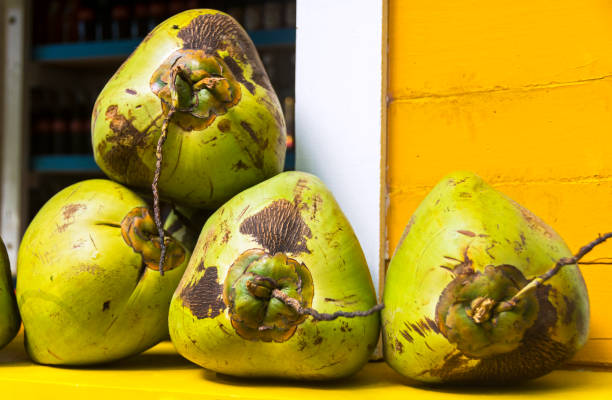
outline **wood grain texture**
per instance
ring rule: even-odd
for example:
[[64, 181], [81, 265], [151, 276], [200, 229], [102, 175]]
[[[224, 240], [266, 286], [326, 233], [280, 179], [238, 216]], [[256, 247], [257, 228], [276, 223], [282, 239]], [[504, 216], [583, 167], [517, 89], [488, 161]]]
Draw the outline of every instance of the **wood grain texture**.
[[392, 98], [434, 96], [477, 91], [483, 91], [595, 79], [609, 75], [612, 71], [612, 25], [610, 21], [610, 1], [590, 0], [579, 2], [571, 0], [547, 0], [527, 3], [508, 0], [489, 2], [481, 0], [451, 1], [440, 3], [423, 0], [391, 0], [389, 18], [392, 59], [390, 65], [390, 94]]
[[[389, 51], [388, 162], [387, 184], [388, 189], [387, 231], [388, 249], [391, 256], [412, 213], [430, 189], [447, 173], [461, 169], [475, 171], [488, 182], [537, 214], [562, 235], [573, 251], [592, 240], [599, 233], [612, 231], [612, 26], [612, 3], [604, 1], [489, 2], [478, 0], [439, 3], [422, 1], [389, 0]], [[591, 330], [589, 343], [575, 358], [581, 364], [612, 364], [612, 322], [608, 317], [608, 305], [612, 303], [612, 266], [584, 266], [583, 270], [591, 301]], [[612, 244], [607, 243], [594, 251], [591, 258], [612, 256]]]

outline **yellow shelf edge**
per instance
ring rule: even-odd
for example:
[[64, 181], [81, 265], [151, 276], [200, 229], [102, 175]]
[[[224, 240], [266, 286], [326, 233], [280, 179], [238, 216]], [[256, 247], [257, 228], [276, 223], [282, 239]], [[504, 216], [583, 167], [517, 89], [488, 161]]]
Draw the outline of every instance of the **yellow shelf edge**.
[[321, 382], [300, 382], [277, 380], [250, 380], [224, 376], [205, 370], [178, 355], [170, 342], [163, 342], [141, 355], [107, 365], [84, 368], [66, 368], [37, 365], [29, 360], [23, 348], [23, 337], [21, 333], [12, 343], [0, 351], [0, 384], [4, 399], [14, 395], [24, 399], [39, 397], [47, 399], [87, 398], [93, 400], [111, 397], [115, 400], [140, 398], [155, 399], [179, 399], [184, 400], [208, 398], [221, 399], [316, 399], [323, 400], [349, 396], [354, 400], [365, 399], [392, 399], [414, 397], [420, 399], [447, 399], [464, 398], [470, 394], [485, 399], [515, 398], [527, 396], [532, 398], [562, 395], [564, 399], [583, 399], [586, 395], [590, 399], [609, 398], [612, 393], [612, 371], [558, 370], [546, 376], [523, 384], [505, 388], [468, 387], [460, 388], [434, 387], [417, 387], [408, 385], [405, 380], [383, 362], [370, 362], [353, 377], [341, 381]]

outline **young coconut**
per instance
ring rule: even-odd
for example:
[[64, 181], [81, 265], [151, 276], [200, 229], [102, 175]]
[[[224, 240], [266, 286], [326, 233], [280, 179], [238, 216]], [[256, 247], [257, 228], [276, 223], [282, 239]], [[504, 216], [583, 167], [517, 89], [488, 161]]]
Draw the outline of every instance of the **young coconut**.
[[10, 342], [16, 335], [20, 326], [20, 319], [14, 292], [13, 287], [13, 282], [9, 265], [9, 261], [4, 244], [0, 237], [0, 349]]
[[281, 107], [253, 43], [247, 34], [233, 18], [219, 11], [202, 9], [182, 12], [163, 22], [148, 35], [104, 87], [95, 104], [92, 117], [92, 135], [95, 160], [102, 170], [112, 179], [132, 187], [153, 188], [155, 220], [162, 237], [158, 208], [159, 196], [196, 208], [215, 209], [237, 193], [282, 171], [286, 148], [286, 129]]
[[544, 375], [571, 357], [587, 340], [589, 320], [589, 303], [584, 281], [576, 264], [592, 247], [612, 236], [608, 233], [583, 249], [574, 257], [559, 235], [532, 213], [488, 185], [476, 175], [466, 172], [456, 172], [444, 178], [420, 204], [407, 227], [389, 266], [384, 292], [386, 308], [382, 311], [384, 354], [386, 361], [399, 373], [416, 381], [484, 384], [512, 382]]
[[27, 351], [34, 361], [45, 364], [78, 365], [108, 362], [139, 353], [154, 345], [168, 336], [167, 318], [170, 299], [186, 267], [194, 241], [176, 213], [171, 212], [165, 220], [167, 251], [164, 264], [165, 274], [159, 275], [160, 239], [146, 202], [135, 193], [121, 185], [107, 180], [88, 180], [73, 185], [61, 191], [46, 203], [33, 220], [25, 233], [18, 253], [17, 298], [24, 324]]
[[295, 379], [331, 379], [350, 375], [362, 367], [375, 347], [379, 333], [379, 318], [375, 292], [363, 252], [351, 227], [332, 195], [318, 178], [302, 172], [286, 172], [242, 192], [217, 210], [205, 224], [186, 272], [175, 292], [170, 307], [169, 322], [171, 338], [180, 354], [207, 369], [226, 374], [247, 377], [277, 377]]

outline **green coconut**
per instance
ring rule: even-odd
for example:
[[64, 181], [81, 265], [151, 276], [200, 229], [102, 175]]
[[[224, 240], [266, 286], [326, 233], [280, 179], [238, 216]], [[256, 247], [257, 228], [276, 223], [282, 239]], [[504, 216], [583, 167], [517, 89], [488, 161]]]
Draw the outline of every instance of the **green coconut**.
[[[183, 12], [168, 19], [153, 30], [142, 42], [107, 83], [95, 103], [92, 118], [92, 136], [95, 159], [100, 168], [112, 179], [129, 186], [150, 190], [155, 174], [158, 158], [162, 159], [158, 186], [161, 197], [197, 208], [214, 209], [239, 192], [282, 171], [286, 148], [286, 129], [281, 107], [253, 43], [245, 31], [231, 16], [218, 11], [201, 9]], [[165, 144], [160, 142], [162, 131], [167, 128]]]
[[23, 238], [18, 254], [17, 299], [24, 323], [27, 351], [34, 361], [45, 364], [78, 365], [108, 362], [140, 353], [168, 336], [167, 317], [171, 297], [186, 267], [194, 244], [193, 236], [182, 221], [185, 217], [169, 209], [164, 213], [166, 252], [163, 275], [159, 274], [160, 240], [147, 204], [139, 195], [117, 183], [106, 180], [88, 180], [73, 185], [61, 191], [45, 204], [30, 224]]
[[587, 341], [589, 321], [589, 302], [584, 282], [577, 265], [565, 265], [547, 279], [539, 278], [562, 260], [571, 260], [572, 254], [559, 235], [535, 215], [503, 194], [490, 187], [480, 177], [468, 172], [456, 172], [444, 178], [426, 197], [412, 216], [389, 266], [384, 291], [385, 308], [382, 313], [384, 359], [397, 371], [412, 380], [431, 383], [508, 383], [542, 376], [569, 359]]
[[186, 272], [173, 296], [169, 316], [170, 336], [179, 353], [207, 369], [225, 374], [244, 377], [273, 377], [293, 379], [333, 379], [353, 374], [365, 364], [376, 345], [379, 333], [379, 316], [377, 312], [359, 312], [376, 308], [376, 295], [362, 249], [349, 223], [330, 192], [317, 177], [302, 172], [286, 172], [240, 193], [216, 211], [205, 224]]
[[13, 282], [8, 258], [4, 244], [0, 237], [0, 349], [7, 344], [16, 336], [20, 326], [20, 318], [13, 288]]

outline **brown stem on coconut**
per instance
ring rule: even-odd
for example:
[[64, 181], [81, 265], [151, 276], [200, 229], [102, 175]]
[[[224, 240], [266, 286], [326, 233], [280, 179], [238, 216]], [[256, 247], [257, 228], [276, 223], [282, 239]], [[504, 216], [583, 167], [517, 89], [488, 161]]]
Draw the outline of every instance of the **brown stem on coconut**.
[[364, 311], [358, 311], [350, 312], [338, 311], [332, 314], [320, 313], [316, 309], [302, 307], [299, 302], [294, 298], [290, 297], [286, 294], [278, 289], [274, 289], [271, 293], [271, 297], [275, 298], [281, 301], [286, 305], [292, 308], [297, 313], [301, 315], [308, 315], [318, 321], [331, 321], [341, 317], [348, 318], [363, 317], [368, 316], [383, 309], [385, 304], [377, 304], [368, 310]]
[[478, 297], [471, 302], [470, 307], [467, 311], [468, 316], [472, 318], [476, 324], [480, 324], [487, 321], [491, 318], [491, 314], [493, 309], [496, 304], [495, 300], [487, 297]]
[[367, 311], [346, 312], [340, 311], [330, 314], [321, 313], [311, 308], [315, 289], [311, 274], [306, 265], [280, 252], [273, 255], [262, 249], [251, 249], [242, 253], [234, 262], [228, 271], [224, 282], [223, 299], [229, 310], [229, 315], [233, 326], [240, 337], [250, 340], [254, 340], [282, 342], [288, 340], [296, 332], [298, 325], [302, 324], [309, 316], [318, 321], [331, 321], [340, 317], [351, 318], [368, 316], [382, 309], [383, 305], [378, 305]]
[[456, 270], [456, 276], [445, 288], [439, 298], [436, 308], [435, 320], [440, 332], [464, 354], [473, 358], [486, 358], [512, 351], [520, 346], [526, 331], [535, 323], [538, 315], [538, 301], [535, 295], [528, 296], [517, 303], [517, 307], [510, 312], [502, 313], [497, 312], [497, 305], [505, 300], [510, 298], [529, 282], [516, 267], [509, 265], [487, 265], [483, 269], [475, 270], [464, 265]]
[[240, 86], [230, 69], [219, 57], [206, 54], [204, 50], [182, 49], [171, 54], [152, 75], [150, 82], [151, 90], [160, 98], [164, 117], [161, 131], [156, 150], [156, 167], [152, 185], [154, 201], [154, 209], [155, 221], [162, 243], [162, 258], [165, 253], [166, 244], [164, 240], [162, 225], [159, 208], [159, 194], [158, 187], [163, 156], [162, 147], [167, 138], [169, 125], [174, 116], [177, 125], [187, 121], [189, 125], [201, 130], [205, 129], [215, 120], [216, 116], [225, 114], [229, 109], [237, 104], [241, 97]]
[[170, 236], [167, 236], [165, 246], [167, 251], [163, 256], [161, 253], [161, 238], [155, 236], [156, 227], [153, 219], [150, 214], [149, 209], [145, 207], [136, 207], [129, 212], [124, 218], [121, 223], [121, 233], [124, 240], [135, 252], [141, 255], [144, 266], [152, 270], [163, 269], [167, 271], [175, 268], [179, 266], [184, 262], [186, 254], [184, 248], [174, 239]]
[[538, 320], [541, 305], [535, 290], [545, 282], [556, 274], [566, 265], [575, 265], [596, 246], [612, 237], [612, 231], [599, 237], [579, 250], [574, 256], [563, 258], [557, 261], [553, 268], [529, 281], [520, 270], [511, 265], [488, 265], [481, 269], [476, 270], [471, 267], [471, 261], [464, 255], [465, 261], [455, 260], [461, 263], [452, 270], [455, 277], [444, 289], [436, 306], [436, 323], [441, 333], [466, 356], [480, 359], [492, 357], [517, 350], [523, 343], [525, 336]]
[[501, 312], [510, 310], [515, 307], [520, 299], [525, 296], [525, 294], [535, 289], [554, 276], [566, 265], [573, 265], [579, 263], [582, 258], [596, 247], [612, 237], [612, 232], [608, 232], [608, 233], [601, 235], [596, 239], [584, 246], [572, 257], [566, 257], [559, 260], [557, 262], [552, 268], [543, 274], [533, 279], [509, 300], [500, 303], [496, 309], [497, 312]]
[[171, 119], [176, 112], [178, 107], [179, 101], [176, 89], [176, 80], [178, 76], [182, 71], [180, 66], [174, 66], [171, 71], [169, 85], [172, 96], [172, 101], [167, 114], [163, 121], [160, 135], [156, 149], [156, 167], [152, 184], [153, 198], [154, 218], [160, 240], [161, 251], [159, 265], [160, 274], [163, 276], [164, 272], [163, 264], [165, 259], [166, 249], [166, 244], [165, 235], [161, 218], [159, 191], [159, 182], [163, 157], [162, 149], [168, 135], [168, 130]]
[[157, 144], [156, 153], [156, 167], [154, 177], [152, 184], [153, 198], [154, 217], [160, 240], [161, 251], [159, 264], [160, 268], [160, 273], [163, 277], [164, 271], [163, 266], [166, 250], [166, 246], [165, 235], [161, 218], [158, 183], [160, 178], [162, 161], [163, 160], [162, 149], [163, 145], [167, 138], [168, 126], [171, 119], [175, 112], [174, 106], [172, 107], [163, 122], [162, 127], [162, 131]]

